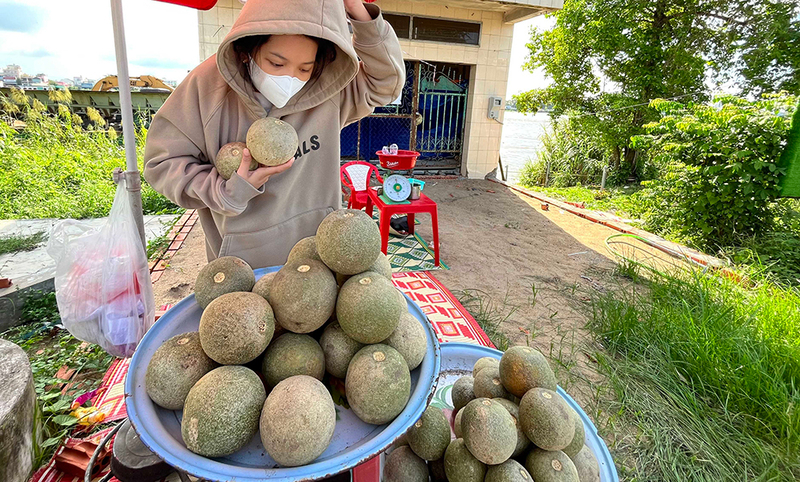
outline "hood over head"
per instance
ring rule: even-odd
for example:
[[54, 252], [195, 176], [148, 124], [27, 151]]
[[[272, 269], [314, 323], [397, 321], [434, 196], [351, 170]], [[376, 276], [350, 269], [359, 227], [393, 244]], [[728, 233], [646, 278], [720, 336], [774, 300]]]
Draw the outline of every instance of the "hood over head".
[[257, 117], [263, 117], [267, 114], [255, 97], [255, 91], [251, 83], [240, 74], [239, 61], [233, 47], [233, 42], [241, 38], [257, 35], [303, 35], [324, 39], [333, 43], [336, 49], [336, 59], [324, 68], [321, 74], [311, 81], [282, 108], [272, 108], [269, 116], [282, 116], [312, 108], [326, 101], [339, 93], [351, 82], [358, 72], [358, 58], [353, 46], [342, 0], [248, 0], [231, 30], [218, 48], [216, 59], [217, 66], [223, 78]]

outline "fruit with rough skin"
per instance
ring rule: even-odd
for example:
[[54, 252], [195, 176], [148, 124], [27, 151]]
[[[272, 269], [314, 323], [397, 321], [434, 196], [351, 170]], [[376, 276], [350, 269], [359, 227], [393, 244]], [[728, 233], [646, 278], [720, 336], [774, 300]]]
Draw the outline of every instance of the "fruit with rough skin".
[[289, 331], [296, 333], [310, 333], [323, 326], [333, 313], [336, 306], [338, 288], [333, 274], [322, 262], [310, 259], [296, 259], [284, 265], [278, 272], [270, 286], [269, 293], [269, 301], [275, 313], [275, 317], [278, 323]]
[[345, 379], [349, 364], [353, 357], [364, 345], [349, 337], [341, 328], [338, 322], [326, 326], [320, 339], [320, 345], [324, 353], [326, 371], [333, 376], [341, 379]]
[[581, 449], [572, 459], [575, 465], [579, 478], [580, 482], [600, 482], [600, 472], [597, 460], [593, 452], [588, 446], [584, 445]]
[[419, 457], [407, 446], [402, 446], [392, 451], [386, 458], [384, 465], [383, 478], [383, 482], [428, 482], [428, 468], [424, 460]]
[[299, 145], [297, 133], [291, 125], [279, 119], [271, 117], [257, 119], [249, 128], [246, 137], [246, 144], [251, 154], [252, 158], [260, 164], [267, 166], [275, 166], [284, 164], [294, 157]]
[[271, 286], [272, 282], [277, 274], [277, 272], [272, 272], [264, 275], [256, 281], [251, 291], [261, 296], [266, 300], [268, 300], [269, 291]]
[[474, 365], [472, 374], [474, 378], [480, 370], [484, 368], [493, 366], [495, 367], [499, 367], [499, 359], [491, 357], [483, 357], [478, 359]]
[[561, 451], [547, 451], [540, 448], [534, 448], [528, 455], [525, 461], [525, 466], [535, 482], [580, 482], [577, 470], [573, 462], [566, 454]]
[[463, 412], [463, 408], [456, 413], [456, 415], [454, 418], [453, 427], [453, 431], [457, 439], [458, 438], [462, 438], [463, 434], [461, 428], [461, 424]]
[[207, 373], [219, 365], [208, 357], [202, 349], [198, 332], [190, 332], [177, 335], [165, 341], [154, 353], [148, 364], [145, 377], [146, 390], [151, 399], [158, 405], [169, 410], [179, 410], [183, 408], [186, 397], [195, 383]]
[[313, 377], [298, 375], [283, 380], [273, 388], [263, 405], [260, 420], [260, 438], [267, 453], [281, 466], [290, 467], [305, 465], [313, 461], [323, 453], [331, 443], [336, 423], [336, 410], [330, 394], [323, 383]]
[[315, 236], [309, 236], [298, 241], [291, 250], [287, 259], [287, 263], [299, 259], [313, 259], [318, 261], [322, 261], [317, 251], [316, 245]]
[[462, 409], [464, 413], [461, 421], [461, 429], [464, 441], [470, 452], [480, 461], [488, 465], [496, 465], [502, 463], [510, 458], [517, 446], [517, 430], [513, 418], [505, 408], [495, 401], [485, 398], [479, 398], [470, 402]]
[[204, 309], [216, 298], [227, 293], [242, 291], [251, 291], [255, 283], [255, 276], [251, 267], [242, 259], [232, 256], [225, 256], [211, 261], [200, 270], [195, 282], [195, 299], [199, 306]]
[[269, 387], [274, 387], [280, 382], [293, 376], [302, 375], [310, 376], [319, 380], [323, 378], [325, 371], [325, 359], [323, 351], [319, 344], [311, 336], [292, 333], [285, 333], [271, 343], [267, 348], [262, 361], [262, 373]]
[[227, 293], [213, 300], [202, 313], [199, 326], [200, 341], [204, 352], [217, 363], [228, 365], [236, 365], [248, 363], [258, 357], [266, 348], [274, 335], [275, 323], [273, 313], [269, 303], [260, 296], [249, 291]]
[[397, 327], [392, 333], [383, 343], [391, 346], [401, 353], [408, 364], [409, 370], [413, 370], [421, 364], [427, 351], [427, 336], [425, 330], [418, 319], [406, 311], [401, 313], [400, 319]]
[[458, 411], [471, 401], [477, 398], [474, 392], [474, 378], [471, 376], [463, 376], [454, 383], [451, 393], [452, 400], [454, 405], [454, 410]]
[[354, 275], [368, 270], [376, 260], [380, 252], [381, 243], [379, 230], [376, 224], [369, 215], [360, 210], [346, 209], [335, 211], [326, 216], [319, 226], [316, 235], [317, 250], [324, 263], [335, 272], [344, 275]]
[[523, 397], [530, 389], [540, 387], [555, 391], [557, 387], [556, 378], [544, 355], [539, 351], [527, 346], [515, 346], [508, 349], [501, 358], [499, 365], [500, 378], [505, 388], [517, 397]]
[[501, 464], [489, 467], [484, 482], [533, 482], [533, 479], [523, 465], [513, 459], [510, 459]]
[[481, 369], [474, 378], [473, 390], [477, 398], [503, 398], [510, 399], [514, 396], [506, 390], [501, 381], [499, 371], [497, 367], [492, 366]]
[[351, 410], [364, 422], [377, 425], [389, 422], [402, 412], [410, 398], [411, 384], [410, 372], [402, 355], [389, 345], [376, 344], [363, 347], [353, 358], [348, 368], [345, 383], [345, 390]]
[[511, 457], [516, 457], [522, 454], [530, 446], [530, 441], [525, 434], [519, 420], [519, 408], [517, 404], [505, 399], [496, 399], [495, 401], [504, 407], [510, 414], [514, 420], [517, 431], [517, 445]]
[[440, 408], [433, 406], [429, 406], [418, 421], [409, 429], [408, 436], [409, 445], [414, 452], [423, 459], [428, 461], [437, 460], [443, 457], [451, 439], [450, 425], [446, 417]]
[[190, 451], [208, 457], [221, 457], [234, 453], [249, 443], [259, 427], [259, 415], [266, 399], [266, 392], [260, 379], [252, 370], [241, 366], [222, 366], [211, 371], [201, 378], [191, 389], [184, 404], [181, 432], [184, 443]]
[[390, 281], [375, 272], [365, 272], [353, 276], [341, 287], [336, 304], [336, 316], [341, 327], [350, 337], [359, 342], [366, 344], [379, 343], [389, 337], [399, 324], [401, 314], [407, 309], [401, 304]]
[[583, 422], [577, 412], [575, 412], [575, 434], [569, 445], [562, 450], [571, 458], [575, 457], [585, 444], [585, 430]]
[[552, 451], [560, 451], [569, 445], [575, 434], [576, 423], [573, 417], [577, 417], [575, 410], [571, 408], [563, 398], [555, 392], [544, 388], [533, 388], [522, 399], [519, 406], [519, 417], [522, 424], [523, 430], [531, 442], [542, 449]]
[[[226, 180], [230, 179], [240, 166], [243, 158], [244, 149], [248, 146], [243, 142], [232, 142], [221, 147], [213, 163], [221, 177]], [[248, 170], [253, 171], [259, 167], [259, 163], [252, 159]]]
[[444, 460], [445, 472], [449, 482], [483, 482], [486, 472], [486, 465], [476, 458], [467, 448], [464, 440], [460, 438], [451, 441], [445, 453]]

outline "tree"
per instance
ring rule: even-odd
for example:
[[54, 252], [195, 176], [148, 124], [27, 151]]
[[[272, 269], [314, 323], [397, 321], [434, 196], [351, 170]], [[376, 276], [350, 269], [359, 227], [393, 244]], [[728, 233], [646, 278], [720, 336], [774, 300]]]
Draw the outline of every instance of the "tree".
[[[553, 14], [558, 21], [551, 31], [531, 31], [530, 56], [524, 68], [528, 70], [542, 68], [553, 83], [546, 89], [534, 90], [516, 96], [518, 110], [535, 113], [542, 105], [552, 104], [554, 118], [568, 113], [577, 118], [583, 132], [602, 138], [611, 164], [636, 172], [638, 154], [629, 141], [632, 136], [643, 133], [642, 126], [658, 117], [649, 104], [655, 98], [677, 98], [682, 101], [704, 101], [709, 95], [708, 80], [718, 83], [732, 82], [746, 93], [753, 94], [783, 90], [796, 91], [800, 88], [800, 4], [794, 0], [565, 0], [563, 10]], [[602, 89], [602, 82], [608, 82], [612, 88]]]

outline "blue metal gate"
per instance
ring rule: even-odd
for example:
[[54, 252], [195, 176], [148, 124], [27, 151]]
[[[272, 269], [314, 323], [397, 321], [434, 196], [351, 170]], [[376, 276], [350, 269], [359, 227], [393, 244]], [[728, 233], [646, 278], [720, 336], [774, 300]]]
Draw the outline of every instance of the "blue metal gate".
[[341, 155], [343, 160], [361, 159], [377, 163], [376, 151], [395, 142], [400, 149], [418, 150], [421, 154], [415, 172], [439, 173], [456, 173], [460, 171], [466, 113], [469, 67], [453, 64], [406, 61], [407, 78], [399, 103], [375, 109], [373, 114], [343, 129], [341, 133]]

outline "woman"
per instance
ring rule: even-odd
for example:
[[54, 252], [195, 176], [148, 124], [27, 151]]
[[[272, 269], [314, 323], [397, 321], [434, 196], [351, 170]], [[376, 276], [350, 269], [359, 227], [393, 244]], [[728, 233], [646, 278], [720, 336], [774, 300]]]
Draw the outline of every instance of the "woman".
[[[154, 188], [180, 206], [197, 210], [205, 233], [208, 260], [229, 255], [241, 257], [255, 268], [283, 264], [292, 246], [303, 237], [314, 235], [320, 222], [329, 213], [342, 207], [339, 169], [341, 128], [371, 113], [375, 107], [385, 105], [399, 96], [406, 76], [399, 41], [377, 6], [356, 0], [249, 0], [215, 55], [194, 69], [171, 95], [153, 119], [146, 143], [144, 177]], [[257, 119], [267, 116], [279, 118], [293, 126], [299, 135], [299, 149], [284, 165], [248, 170], [251, 155], [246, 151], [242, 164], [228, 181], [220, 177], [212, 163], [219, 149], [226, 143], [245, 140], [248, 128]], [[352, 25], [352, 38], [347, 25], [347, 17]]]

